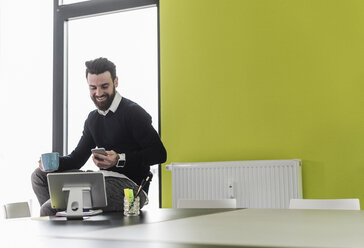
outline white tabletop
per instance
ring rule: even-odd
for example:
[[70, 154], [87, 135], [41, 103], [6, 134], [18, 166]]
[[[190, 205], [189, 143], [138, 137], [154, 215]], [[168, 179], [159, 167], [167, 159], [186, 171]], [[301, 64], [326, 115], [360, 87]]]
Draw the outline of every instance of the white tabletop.
[[93, 231], [85, 233], [75, 234], [74, 237], [92, 239], [124, 240], [151, 241], [180, 243], [191, 244], [246, 245], [261, 246], [279, 246], [328, 247], [364, 247], [364, 211], [336, 210], [300, 210], [278, 209], [242, 209], [239, 210], [186, 218], [154, 223], [103, 229], [104, 230]]

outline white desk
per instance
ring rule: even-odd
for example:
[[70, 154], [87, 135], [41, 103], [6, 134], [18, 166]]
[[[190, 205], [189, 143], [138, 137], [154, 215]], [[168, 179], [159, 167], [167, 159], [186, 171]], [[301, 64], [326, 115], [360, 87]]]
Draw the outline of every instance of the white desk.
[[319, 247], [364, 247], [364, 211], [322, 210], [299, 210], [277, 209], [243, 209], [234, 211], [225, 212], [154, 223], [120, 227], [90, 232], [79, 235], [73, 235], [77, 238], [119, 240], [130, 240], [152, 242], [162, 242], [186, 244], [258, 246]]
[[[136, 225], [142, 225], [162, 222], [177, 219], [188, 218], [194, 216], [208, 215], [219, 212], [231, 211], [231, 209], [156, 209], [152, 210], [142, 210], [140, 216], [125, 217], [122, 212], [106, 213], [81, 220], [76, 220], [68, 221], [63, 217], [53, 217], [41, 220], [28, 218], [10, 219], [0, 219], [0, 247], [10, 247], [14, 248], [21, 247], [54, 248], [64, 248], [71, 247], [84, 248], [97, 247], [118, 248], [122, 247], [143, 248], [212, 248], [204, 245], [157, 242], [152, 243], [139, 240], [134, 240], [122, 239], [118, 240], [100, 237], [101, 236], [84, 238], [80, 237], [86, 234], [98, 230], [107, 230], [119, 227], [124, 227]], [[228, 248], [225, 246], [216, 246], [213, 248]]]
[[364, 211], [330, 210], [299, 210], [277, 209], [241, 209], [223, 212], [216, 212], [210, 210], [166, 209], [146, 211], [139, 217], [124, 217], [118, 214], [93, 217], [86, 221], [60, 221], [56, 219], [45, 221], [36, 221], [28, 219], [10, 220], [0, 222], [1, 235], [0, 242], [0, 247], [22, 247], [28, 246], [54, 248], [76, 247], [80, 248], [87, 247], [124, 247], [193, 248], [221, 248], [241, 246], [250, 247], [364, 247]]

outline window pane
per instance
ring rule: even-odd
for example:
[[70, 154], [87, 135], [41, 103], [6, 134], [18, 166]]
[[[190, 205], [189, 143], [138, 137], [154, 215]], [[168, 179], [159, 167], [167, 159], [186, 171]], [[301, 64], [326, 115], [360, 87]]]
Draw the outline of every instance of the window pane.
[[22, 1], [2, 0], [0, 4], [0, 84], [4, 90], [0, 99], [0, 104], [2, 108], [2, 116], [0, 124], [0, 135], [1, 139], [0, 150], [0, 164], [3, 170], [0, 176], [0, 204], [16, 201], [26, 201], [33, 198], [34, 213], [39, 215], [39, 208], [31, 187], [30, 178], [31, 174], [38, 165], [38, 161], [41, 153], [50, 152], [52, 147], [52, 45], [53, 1], [36, 0], [32, 1]]
[[[90, 98], [85, 73], [85, 61], [101, 57], [105, 57], [115, 63], [119, 80], [118, 92], [124, 97], [128, 98], [142, 106], [152, 117], [154, 127], [158, 131], [158, 79], [157, 34], [157, 7], [148, 8], [105, 15], [69, 21], [68, 26], [68, 136], [68, 152], [71, 152], [77, 144], [81, 136], [84, 122], [90, 112], [96, 108]], [[90, 158], [86, 165], [83, 169], [98, 170]], [[158, 190], [158, 173], [155, 173], [151, 186]], [[158, 191], [151, 202], [151, 204], [158, 204]], [[151, 188], [151, 199], [153, 189]]]

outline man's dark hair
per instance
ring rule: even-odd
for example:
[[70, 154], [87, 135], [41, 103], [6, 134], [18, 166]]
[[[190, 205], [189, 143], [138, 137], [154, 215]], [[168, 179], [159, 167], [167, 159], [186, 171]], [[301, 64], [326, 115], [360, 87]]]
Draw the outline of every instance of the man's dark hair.
[[95, 75], [101, 74], [107, 71], [109, 71], [111, 75], [111, 76], [113, 83], [116, 77], [116, 67], [114, 63], [105, 58], [104, 58], [101, 57], [96, 59], [88, 61], [85, 62], [86, 68], [86, 77], [87, 79], [88, 73], [93, 74], [97, 74]]

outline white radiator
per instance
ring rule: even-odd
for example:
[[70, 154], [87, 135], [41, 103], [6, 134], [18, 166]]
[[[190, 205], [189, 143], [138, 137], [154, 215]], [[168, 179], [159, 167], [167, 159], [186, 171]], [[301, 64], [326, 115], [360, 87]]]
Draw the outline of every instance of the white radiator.
[[177, 208], [177, 203], [179, 199], [209, 200], [214, 200], [232, 198], [236, 198], [238, 208], [288, 208], [290, 199], [293, 198], [302, 198], [302, 179], [301, 160], [297, 159], [291, 160], [267, 160], [245, 161], [212, 162], [190, 163], [172, 163], [165, 168], [172, 171], [172, 188], [173, 208]]

